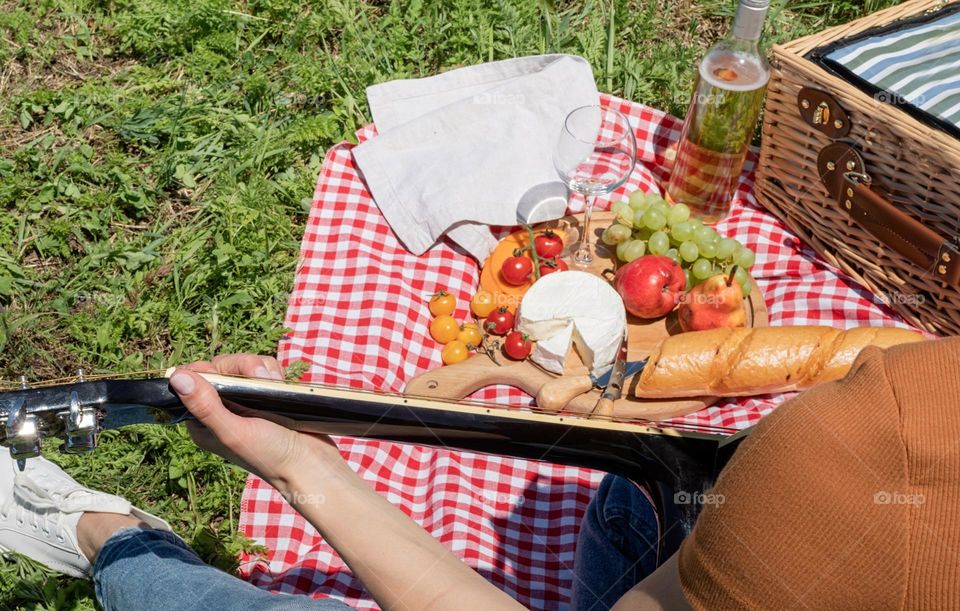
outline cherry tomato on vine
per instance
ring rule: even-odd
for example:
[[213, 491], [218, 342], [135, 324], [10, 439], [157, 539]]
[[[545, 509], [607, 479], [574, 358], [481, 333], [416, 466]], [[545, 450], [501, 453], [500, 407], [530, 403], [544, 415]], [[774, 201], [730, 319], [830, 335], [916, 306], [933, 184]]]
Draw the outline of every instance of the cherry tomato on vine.
[[434, 316], [449, 315], [455, 311], [456, 305], [456, 298], [452, 295], [441, 290], [432, 296], [429, 302], [429, 309]]
[[532, 270], [532, 263], [531, 259], [525, 256], [514, 256], [505, 259], [500, 271], [502, 279], [510, 285], [518, 286], [523, 284], [528, 281]]
[[500, 307], [488, 316], [485, 323], [485, 329], [490, 333], [497, 335], [504, 335], [510, 331], [513, 327], [515, 318], [513, 314], [505, 307]]
[[444, 344], [448, 343], [457, 339], [460, 331], [460, 327], [456, 320], [451, 315], [441, 315], [434, 319], [430, 325], [430, 335], [438, 342]]
[[471, 309], [474, 315], [478, 318], [486, 318], [495, 308], [495, 296], [489, 291], [481, 288], [473, 297], [471, 301]]
[[534, 244], [537, 255], [544, 258], [554, 258], [560, 255], [563, 248], [563, 243], [560, 237], [556, 234], [548, 230], [541, 234], [536, 236], [534, 240]]
[[441, 357], [444, 364], [450, 365], [464, 361], [469, 357], [469, 350], [466, 344], [459, 340], [455, 340], [448, 343], [442, 350]]
[[561, 259], [545, 259], [541, 261], [539, 268], [539, 275], [542, 277], [551, 273], [562, 271], [566, 271], [569, 269], [567, 263]]
[[475, 348], [480, 346], [482, 342], [482, 335], [479, 326], [475, 323], [466, 323], [461, 326], [457, 339], [457, 340], [466, 344], [468, 348]]
[[526, 335], [518, 331], [513, 331], [506, 336], [503, 345], [503, 352], [510, 358], [516, 360], [522, 360], [528, 357], [532, 350], [532, 343]]

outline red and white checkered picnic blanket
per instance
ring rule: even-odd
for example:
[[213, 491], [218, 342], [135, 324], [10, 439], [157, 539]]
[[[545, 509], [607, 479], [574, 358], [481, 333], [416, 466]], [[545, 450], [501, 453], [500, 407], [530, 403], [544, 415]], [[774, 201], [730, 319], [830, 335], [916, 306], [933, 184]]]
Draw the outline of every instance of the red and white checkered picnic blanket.
[[[468, 320], [468, 301], [478, 286], [479, 270], [475, 261], [445, 242], [416, 258], [403, 248], [378, 210], [353, 163], [349, 142], [329, 149], [317, 182], [285, 323], [292, 330], [279, 344], [279, 358], [286, 364], [302, 359], [312, 365], [303, 381], [401, 392], [406, 380], [423, 371], [440, 366], [440, 348], [429, 336], [428, 296], [443, 288], [458, 297], [457, 319]], [[578, 524], [602, 472], [442, 449], [342, 438], [338, 442], [342, 453], [367, 482], [493, 583], [532, 609], [562, 609], [568, 602]], [[752, 274], [765, 295], [772, 325], [820, 324], [838, 326], [906, 324], [863, 289], [821, 259], [772, 216], [758, 208], [752, 195], [754, 155], [740, 181], [731, 216], [717, 228], [752, 247], [757, 255]], [[270, 549], [266, 556], [243, 556], [242, 572], [253, 584], [276, 591], [338, 597], [363, 610], [377, 607], [329, 545], [263, 481], [250, 476], [242, 499], [241, 532]], [[608, 200], [597, 203], [603, 209], [638, 187], [651, 192], [666, 178], [664, 151], [679, 137], [680, 120], [645, 106], [606, 95], [601, 100], [628, 116], [637, 133], [638, 163], [632, 178]], [[742, 428], [751, 425], [783, 399], [778, 395], [726, 401], [678, 421], [701, 426]], [[527, 406], [532, 398], [515, 389], [495, 386], [478, 392], [477, 398]], [[373, 125], [356, 134], [361, 142], [376, 135]]]

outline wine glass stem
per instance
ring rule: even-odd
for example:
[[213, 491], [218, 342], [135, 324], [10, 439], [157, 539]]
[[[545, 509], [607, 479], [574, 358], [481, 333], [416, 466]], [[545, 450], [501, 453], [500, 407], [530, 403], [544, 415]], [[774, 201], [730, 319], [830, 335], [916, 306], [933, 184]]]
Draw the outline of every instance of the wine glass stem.
[[585, 202], [585, 206], [582, 230], [583, 231], [580, 246], [574, 257], [575, 263], [586, 265], [592, 263], [593, 259], [593, 250], [591, 226], [591, 222], [592, 214], [596, 199], [596, 195], [589, 193], [584, 194]]

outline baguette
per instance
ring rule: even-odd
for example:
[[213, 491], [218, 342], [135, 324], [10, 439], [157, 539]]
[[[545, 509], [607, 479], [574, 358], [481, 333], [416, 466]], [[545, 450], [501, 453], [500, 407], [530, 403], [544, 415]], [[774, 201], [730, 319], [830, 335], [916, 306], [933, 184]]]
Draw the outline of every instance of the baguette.
[[877, 327], [860, 327], [844, 331], [829, 327], [809, 326], [788, 327], [727, 328], [681, 333], [665, 339], [653, 350], [643, 371], [635, 380], [634, 396], [641, 398], [664, 398], [706, 396], [729, 397], [803, 390], [817, 384], [843, 378], [862, 349], [870, 345], [883, 348], [898, 344], [924, 340], [921, 334], [905, 329]]

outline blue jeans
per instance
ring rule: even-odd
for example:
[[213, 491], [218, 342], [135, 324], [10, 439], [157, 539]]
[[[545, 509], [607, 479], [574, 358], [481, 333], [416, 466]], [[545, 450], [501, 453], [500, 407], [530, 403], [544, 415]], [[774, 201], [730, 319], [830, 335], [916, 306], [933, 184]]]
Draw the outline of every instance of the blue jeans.
[[341, 611], [352, 609], [340, 601], [271, 593], [205, 564], [180, 538], [170, 532], [148, 529], [127, 528], [119, 531], [110, 537], [98, 554], [93, 569], [93, 580], [98, 601], [105, 611], [174, 611], [213, 610]]
[[608, 611], [621, 596], [655, 570], [657, 566], [658, 538], [658, 520], [655, 508], [644, 492], [631, 481], [608, 474], [602, 481], [584, 516], [578, 540], [574, 568], [574, 582], [572, 596], [572, 611]]
[[[206, 564], [175, 534], [160, 530], [129, 528], [121, 530], [110, 537], [98, 554], [93, 569], [93, 580], [98, 600], [104, 611], [187, 611], [212, 609], [223, 610], [242, 609], [288, 611], [343, 611], [351, 608], [336, 600], [270, 593]], [[577, 545], [572, 607], [574, 611], [604, 611], [610, 608], [623, 594], [656, 568], [658, 527], [655, 510], [645, 494], [634, 484], [624, 479], [608, 475], [602, 482], [585, 515]]]

